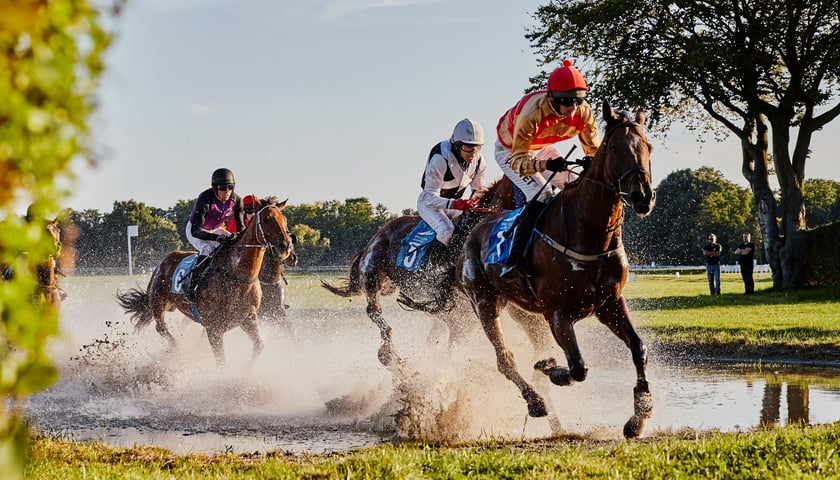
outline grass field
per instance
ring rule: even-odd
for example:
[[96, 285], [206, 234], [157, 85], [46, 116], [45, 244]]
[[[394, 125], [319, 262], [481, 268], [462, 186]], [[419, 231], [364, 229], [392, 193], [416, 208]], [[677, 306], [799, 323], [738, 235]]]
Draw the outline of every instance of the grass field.
[[[96, 479], [301, 478], [702, 478], [840, 478], [840, 423], [807, 427], [794, 425], [768, 430], [724, 434], [711, 432], [676, 432], [659, 437], [628, 441], [594, 441], [568, 436], [526, 443], [490, 442], [462, 445], [398, 444], [338, 454], [289, 456], [281, 453], [249, 456], [173, 455], [164, 450], [151, 448], [113, 449], [97, 443], [76, 443], [47, 438], [35, 439], [26, 472], [26, 478]], [[662, 355], [670, 350], [705, 356], [759, 362], [771, 359], [801, 361], [837, 362], [840, 358], [840, 287], [788, 292], [772, 291], [768, 278], [758, 279], [755, 295], [743, 295], [739, 276], [723, 275], [723, 296], [709, 297], [704, 274], [683, 275], [638, 275], [625, 289], [634, 319], [647, 341]], [[320, 288], [316, 277], [291, 276], [288, 301], [298, 309], [331, 309], [347, 303]]]

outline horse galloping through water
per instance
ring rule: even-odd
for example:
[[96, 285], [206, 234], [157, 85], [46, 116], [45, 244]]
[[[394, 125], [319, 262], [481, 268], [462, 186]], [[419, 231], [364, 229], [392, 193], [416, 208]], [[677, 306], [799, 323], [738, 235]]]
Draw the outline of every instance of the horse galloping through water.
[[[441, 273], [452, 265], [437, 265], [432, 262], [426, 267], [411, 273], [396, 264], [402, 241], [420, 221], [420, 216], [407, 215], [398, 217], [386, 223], [352, 259], [347, 283], [340, 287], [322, 280], [322, 286], [331, 292], [342, 297], [349, 297], [364, 294], [367, 300], [366, 313], [379, 329], [382, 342], [378, 354], [379, 361], [386, 366], [391, 365], [395, 356], [392, 342], [391, 329], [382, 314], [380, 296], [392, 294], [397, 287], [400, 291], [400, 303], [409, 308], [440, 316], [455, 308], [457, 290], [451, 280]], [[474, 224], [488, 213], [515, 208], [513, 184], [506, 176], [492, 184], [473, 210], [466, 212], [454, 221], [456, 226], [449, 248], [453, 263], [468, 232]], [[448, 321], [450, 345], [463, 335], [467, 327], [456, 321]], [[422, 298], [432, 298], [432, 301], [418, 301]]]
[[145, 291], [134, 288], [117, 295], [117, 301], [135, 322], [135, 330], [139, 331], [154, 320], [156, 324], [156, 330], [174, 346], [175, 340], [165, 324], [164, 314], [176, 309], [203, 326], [218, 364], [224, 363], [223, 334], [236, 327], [241, 327], [253, 342], [252, 364], [263, 348], [258, 325], [258, 312], [262, 296], [259, 274], [266, 254], [280, 263], [292, 254], [292, 242], [287, 229], [286, 217], [281, 212], [287, 201], [275, 205], [259, 204], [255, 220], [250, 222], [241, 235], [217, 248], [207, 269], [207, 286], [199, 290], [194, 305], [186, 300], [183, 293], [174, 293], [172, 286], [174, 276], [181, 261], [196, 252], [175, 251], [168, 254], [154, 272]]
[[490, 236], [501, 216], [495, 215], [480, 222], [468, 236], [456, 272], [458, 283], [469, 298], [486, 334], [495, 350], [499, 371], [519, 388], [528, 405], [529, 416], [539, 417], [547, 414], [546, 405], [535, 389], [526, 382], [517, 370], [512, 354], [505, 344], [499, 318], [500, 313], [510, 301], [523, 310], [533, 312], [533, 321], [547, 321], [556, 342], [565, 353], [569, 368], [558, 366], [553, 358], [538, 361], [534, 368], [548, 376], [552, 383], [563, 386], [586, 379], [587, 370], [577, 343], [574, 328], [576, 322], [593, 314], [630, 348], [637, 376], [634, 392], [634, 414], [624, 426], [624, 435], [629, 438], [641, 435], [653, 408], [646, 372], [647, 355], [645, 345], [633, 327], [622, 291], [628, 275], [628, 262], [620, 239], [624, 205], [629, 205], [638, 216], [648, 215], [655, 203], [650, 171], [650, 145], [644, 131], [645, 114], [639, 111], [633, 120], [625, 113], [616, 113], [605, 100], [602, 110], [606, 127], [603, 141], [588, 168], [579, 179], [565, 187], [544, 209], [532, 235], [529, 275], [500, 279], [501, 264], [486, 263]]

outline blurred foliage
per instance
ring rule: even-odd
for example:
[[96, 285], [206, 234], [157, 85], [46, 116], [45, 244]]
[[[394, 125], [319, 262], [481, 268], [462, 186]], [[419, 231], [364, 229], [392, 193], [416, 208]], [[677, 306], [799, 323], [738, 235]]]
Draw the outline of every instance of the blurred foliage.
[[[94, 107], [94, 93], [98, 78], [103, 71], [102, 56], [111, 38], [100, 25], [100, 14], [87, 0], [0, 0], [0, 262], [12, 266], [15, 273], [11, 280], [0, 283], [0, 453], [0, 479], [20, 478], [26, 447], [26, 428], [22, 418], [22, 397], [44, 388], [56, 379], [58, 373], [47, 357], [45, 349], [48, 339], [56, 333], [57, 313], [40, 302], [32, 302], [35, 285], [33, 266], [47, 258], [52, 246], [42, 221], [56, 214], [68, 191], [54, 185], [73, 183], [68, 166], [76, 156], [90, 158], [90, 136], [87, 124]], [[25, 222], [13, 211], [30, 202], [35, 217], [32, 223]]]

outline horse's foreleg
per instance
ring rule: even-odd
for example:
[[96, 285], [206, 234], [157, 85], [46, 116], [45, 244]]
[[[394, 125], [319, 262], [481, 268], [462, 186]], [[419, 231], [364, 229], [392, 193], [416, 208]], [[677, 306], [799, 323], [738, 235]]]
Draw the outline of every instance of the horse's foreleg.
[[544, 401], [534, 388], [530, 386], [518, 372], [512, 352], [506, 348], [500, 321], [497, 311], [494, 307], [491, 311], [479, 312], [481, 323], [487, 336], [495, 350], [498, 370], [518, 387], [523, 397], [527, 401], [529, 415], [533, 417], [543, 417], [548, 414], [546, 406]]
[[547, 318], [550, 324], [551, 331], [557, 344], [564, 350], [567, 361], [568, 368], [557, 366], [553, 359], [548, 359], [539, 362], [533, 367], [549, 376], [552, 383], [562, 386], [570, 385], [575, 382], [580, 382], [585, 380], [588, 370], [582, 358], [573, 325], [569, 319], [556, 310], [551, 318]]
[[255, 312], [243, 321], [241, 327], [251, 340], [253, 344], [252, 356], [248, 367], [252, 367], [258, 357], [264, 349], [264, 345], [259, 331], [257, 314]]
[[630, 348], [637, 376], [636, 384], [634, 388], [634, 414], [625, 425], [623, 433], [628, 438], [637, 438], [643, 433], [647, 419], [652, 415], [653, 404], [646, 373], [647, 357], [646, 348], [642, 340], [634, 328], [630, 319], [630, 313], [622, 296], [615, 300], [604, 304], [596, 313], [600, 321], [604, 324]]
[[220, 367], [224, 366], [225, 358], [223, 340], [223, 333], [214, 329], [206, 329], [205, 330], [212, 350], [214, 354], [217, 364]]

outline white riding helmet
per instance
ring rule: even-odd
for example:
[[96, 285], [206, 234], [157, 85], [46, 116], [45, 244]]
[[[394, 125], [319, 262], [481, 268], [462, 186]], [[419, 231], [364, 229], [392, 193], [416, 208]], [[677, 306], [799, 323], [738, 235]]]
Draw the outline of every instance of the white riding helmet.
[[484, 145], [484, 135], [483, 128], [478, 123], [467, 118], [465, 118], [457, 123], [453, 131], [451, 139], [451, 143], [455, 144], [459, 143], [469, 145]]

